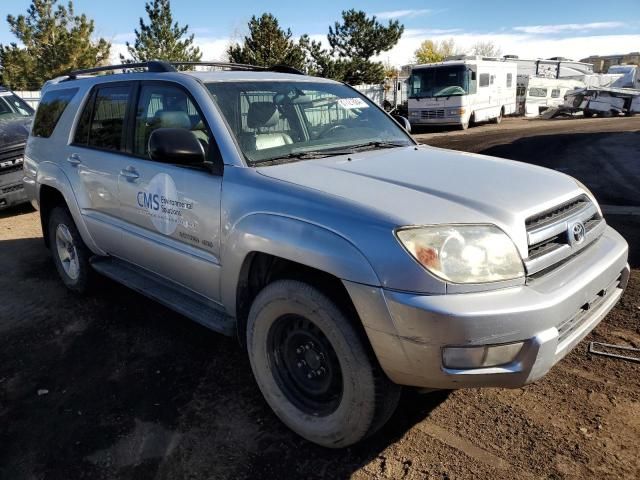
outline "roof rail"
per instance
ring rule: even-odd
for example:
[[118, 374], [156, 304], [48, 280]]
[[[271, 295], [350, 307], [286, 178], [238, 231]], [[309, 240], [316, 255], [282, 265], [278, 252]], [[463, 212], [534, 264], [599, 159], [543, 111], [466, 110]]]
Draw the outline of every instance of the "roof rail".
[[224, 62], [177, 62], [157, 61], [152, 61], [114, 65], [102, 66], [71, 71], [67, 78], [71, 80], [75, 79], [80, 75], [84, 75], [108, 71], [133, 69], [140, 68], [146, 68], [148, 72], [176, 72], [176, 66], [209, 66], [223, 68], [234, 70], [259, 71], [266, 71], [304, 75], [304, 73], [296, 68], [284, 65], [277, 65], [270, 67], [266, 67], [244, 64]]
[[145, 68], [150, 72], [175, 72], [176, 70], [170, 63], [162, 61], [148, 61], [146, 62], [132, 63], [116, 65], [112, 65], [96, 67], [71, 71], [68, 75], [69, 79], [74, 79], [79, 75], [83, 75], [101, 72], [103, 71], [122, 70], [137, 68]]
[[285, 65], [275, 65], [270, 67], [266, 67], [247, 64], [225, 62], [207, 61], [204, 62], [200, 61], [192, 62], [194, 61], [174, 62], [166, 62], [173, 66], [210, 66], [222, 68], [227, 68], [233, 70], [260, 71], [268, 71], [282, 73], [287, 73], [304, 75], [305, 73], [293, 67]]

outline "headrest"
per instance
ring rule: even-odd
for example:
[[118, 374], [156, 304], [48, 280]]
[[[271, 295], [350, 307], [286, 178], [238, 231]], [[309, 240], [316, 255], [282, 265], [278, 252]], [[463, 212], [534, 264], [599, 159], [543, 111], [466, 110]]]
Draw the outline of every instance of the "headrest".
[[276, 106], [273, 102], [255, 102], [250, 104], [247, 116], [247, 123], [248, 127], [253, 129], [267, 127], [272, 127], [276, 125], [279, 119], [279, 115]]
[[189, 116], [185, 111], [158, 110], [154, 116], [158, 128], [176, 128], [191, 129], [191, 121]]

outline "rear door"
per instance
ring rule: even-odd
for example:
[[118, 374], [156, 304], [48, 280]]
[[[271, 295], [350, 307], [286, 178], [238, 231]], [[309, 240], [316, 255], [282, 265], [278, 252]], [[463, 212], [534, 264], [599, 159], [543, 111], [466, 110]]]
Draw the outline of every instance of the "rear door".
[[74, 133], [73, 142], [68, 146], [67, 163], [77, 171], [77, 178], [71, 180], [80, 186], [75, 192], [87, 227], [97, 245], [108, 253], [116, 255], [121, 247], [120, 208], [118, 197], [118, 174], [126, 165], [126, 126], [129, 115], [129, 106], [134, 90], [134, 83], [130, 82], [100, 84], [93, 88], [84, 105]]
[[[130, 145], [132, 154], [122, 166], [118, 179], [118, 192], [120, 200], [120, 215], [123, 222], [123, 249], [118, 253], [122, 258], [175, 282], [214, 301], [219, 298], [220, 200], [222, 177], [213, 173], [210, 167], [219, 155], [215, 142], [200, 110], [186, 89], [174, 82], [152, 81], [140, 83], [134, 112], [132, 116]], [[203, 145], [208, 159], [207, 165], [202, 168], [180, 166], [152, 161], [147, 153], [150, 134], [157, 128], [181, 128], [190, 130]]]

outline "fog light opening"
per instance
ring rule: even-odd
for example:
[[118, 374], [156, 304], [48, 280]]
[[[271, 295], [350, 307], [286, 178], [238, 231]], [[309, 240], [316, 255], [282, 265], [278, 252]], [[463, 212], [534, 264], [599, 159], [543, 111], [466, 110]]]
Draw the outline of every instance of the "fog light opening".
[[457, 369], [466, 369], [495, 367], [511, 363], [515, 360], [522, 349], [524, 342], [518, 342], [507, 344], [478, 346], [474, 347], [444, 347], [442, 353], [444, 368]]

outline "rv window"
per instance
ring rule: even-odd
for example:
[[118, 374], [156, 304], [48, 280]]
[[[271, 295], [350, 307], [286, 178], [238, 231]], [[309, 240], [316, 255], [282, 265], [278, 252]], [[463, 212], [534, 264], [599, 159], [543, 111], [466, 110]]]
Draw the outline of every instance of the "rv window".
[[512, 85], [512, 74], [510, 73], [508, 73], [507, 76], [506, 86], [509, 87], [513, 86]]
[[489, 85], [490, 81], [490, 77], [489, 74], [485, 73], [481, 73], [483, 74], [480, 74], [479, 82], [479, 86], [481, 87], [485, 87]]
[[553, 89], [551, 92], [551, 98], [558, 98], [560, 95], [560, 89]]
[[519, 97], [525, 96], [526, 91], [526, 87], [522, 86], [518, 86], [516, 91], [516, 95]]
[[547, 95], [547, 89], [545, 88], [539, 88], [533, 87], [529, 89], [529, 96], [532, 97], [546, 97]]

